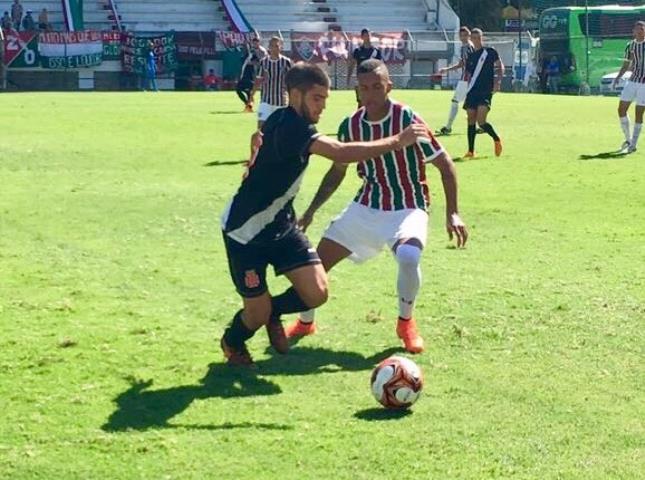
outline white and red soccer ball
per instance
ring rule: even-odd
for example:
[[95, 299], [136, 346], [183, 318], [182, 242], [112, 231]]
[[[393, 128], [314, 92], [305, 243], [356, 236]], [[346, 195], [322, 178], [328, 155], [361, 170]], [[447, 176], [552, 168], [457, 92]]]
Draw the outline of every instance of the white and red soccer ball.
[[421, 370], [416, 363], [407, 358], [398, 356], [393, 356], [384, 360], [373, 370], [371, 378], [371, 389], [373, 394], [377, 401], [387, 408], [394, 409], [402, 409], [407, 408], [416, 402], [420, 395], [423, 387], [423, 375]]

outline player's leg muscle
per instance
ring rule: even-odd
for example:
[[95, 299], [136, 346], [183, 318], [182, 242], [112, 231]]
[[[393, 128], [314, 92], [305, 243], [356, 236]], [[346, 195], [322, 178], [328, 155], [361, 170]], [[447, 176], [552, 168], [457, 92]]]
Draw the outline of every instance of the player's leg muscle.
[[318, 307], [326, 302], [328, 298], [328, 284], [327, 275], [322, 264], [308, 265], [285, 273], [285, 275], [291, 282], [298, 295], [309, 309]]

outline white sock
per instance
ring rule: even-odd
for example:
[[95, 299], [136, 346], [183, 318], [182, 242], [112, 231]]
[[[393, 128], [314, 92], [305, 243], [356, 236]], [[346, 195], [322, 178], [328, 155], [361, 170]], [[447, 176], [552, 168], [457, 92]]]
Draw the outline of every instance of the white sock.
[[624, 117], [620, 117], [620, 121], [621, 127], [625, 136], [625, 141], [629, 142], [631, 141], [630, 126], [630, 122], [629, 118], [626, 116]]
[[422, 251], [419, 247], [407, 244], [403, 244], [398, 247], [395, 254], [396, 259], [399, 265], [399, 271], [398, 275], [397, 286], [399, 301], [399, 316], [404, 319], [408, 319], [412, 318], [415, 301], [421, 285], [421, 278], [420, 259]]
[[306, 323], [309, 324], [314, 322], [315, 318], [315, 309], [312, 309], [307, 311], [299, 313], [299, 319], [302, 323]]
[[451, 108], [448, 121], [446, 125], [446, 127], [450, 129], [451, 128], [458, 113], [458, 109], [459, 105], [457, 101], [452, 101], [451, 106]]
[[638, 142], [642, 127], [643, 123], [636, 123], [634, 124], [633, 135], [630, 143], [632, 147], [636, 147], [636, 146]]

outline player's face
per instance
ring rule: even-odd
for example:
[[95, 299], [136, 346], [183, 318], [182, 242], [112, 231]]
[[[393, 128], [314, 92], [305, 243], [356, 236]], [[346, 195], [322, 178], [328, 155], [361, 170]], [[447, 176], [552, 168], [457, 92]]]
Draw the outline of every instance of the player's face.
[[315, 124], [319, 122], [322, 113], [326, 107], [326, 101], [329, 95], [329, 90], [327, 87], [319, 85], [314, 85], [311, 89], [306, 92], [302, 100], [302, 114], [308, 121]]
[[392, 88], [392, 84], [388, 75], [378, 71], [358, 75], [359, 97], [360, 95], [361, 103], [366, 108], [368, 112], [378, 111], [386, 105], [388, 99], [388, 95]]
[[476, 32], [471, 34], [471, 40], [474, 46], [478, 49], [482, 47], [482, 36], [478, 33]]
[[470, 39], [470, 35], [466, 32], [460, 32], [459, 34], [460, 40], [462, 43], [463, 44], [467, 44]]
[[371, 40], [370, 38], [370, 34], [369, 33], [365, 33], [361, 35], [361, 38], [364, 44], [369, 44]]
[[280, 42], [275, 41], [277, 42], [271, 42], [269, 45], [269, 50], [272, 55], [276, 56], [280, 54], [281, 50], [281, 46]]
[[639, 41], [641, 41], [645, 40], [645, 27], [642, 25], [636, 25], [634, 28], [634, 34], [635, 38]]

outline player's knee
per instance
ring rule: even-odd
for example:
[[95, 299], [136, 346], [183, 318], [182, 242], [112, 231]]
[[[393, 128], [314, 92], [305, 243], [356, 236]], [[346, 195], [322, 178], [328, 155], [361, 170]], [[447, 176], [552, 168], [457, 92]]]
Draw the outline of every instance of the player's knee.
[[422, 250], [419, 246], [415, 245], [407, 244], [401, 244], [397, 249], [395, 255], [398, 262], [401, 268], [408, 269], [415, 269], [419, 267], [422, 251]]
[[317, 278], [315, 283], [302, 295], [302, 299], [309, 308], [316, 308], [327, 302], [329, 296], [328, 283], [326, 276]]

